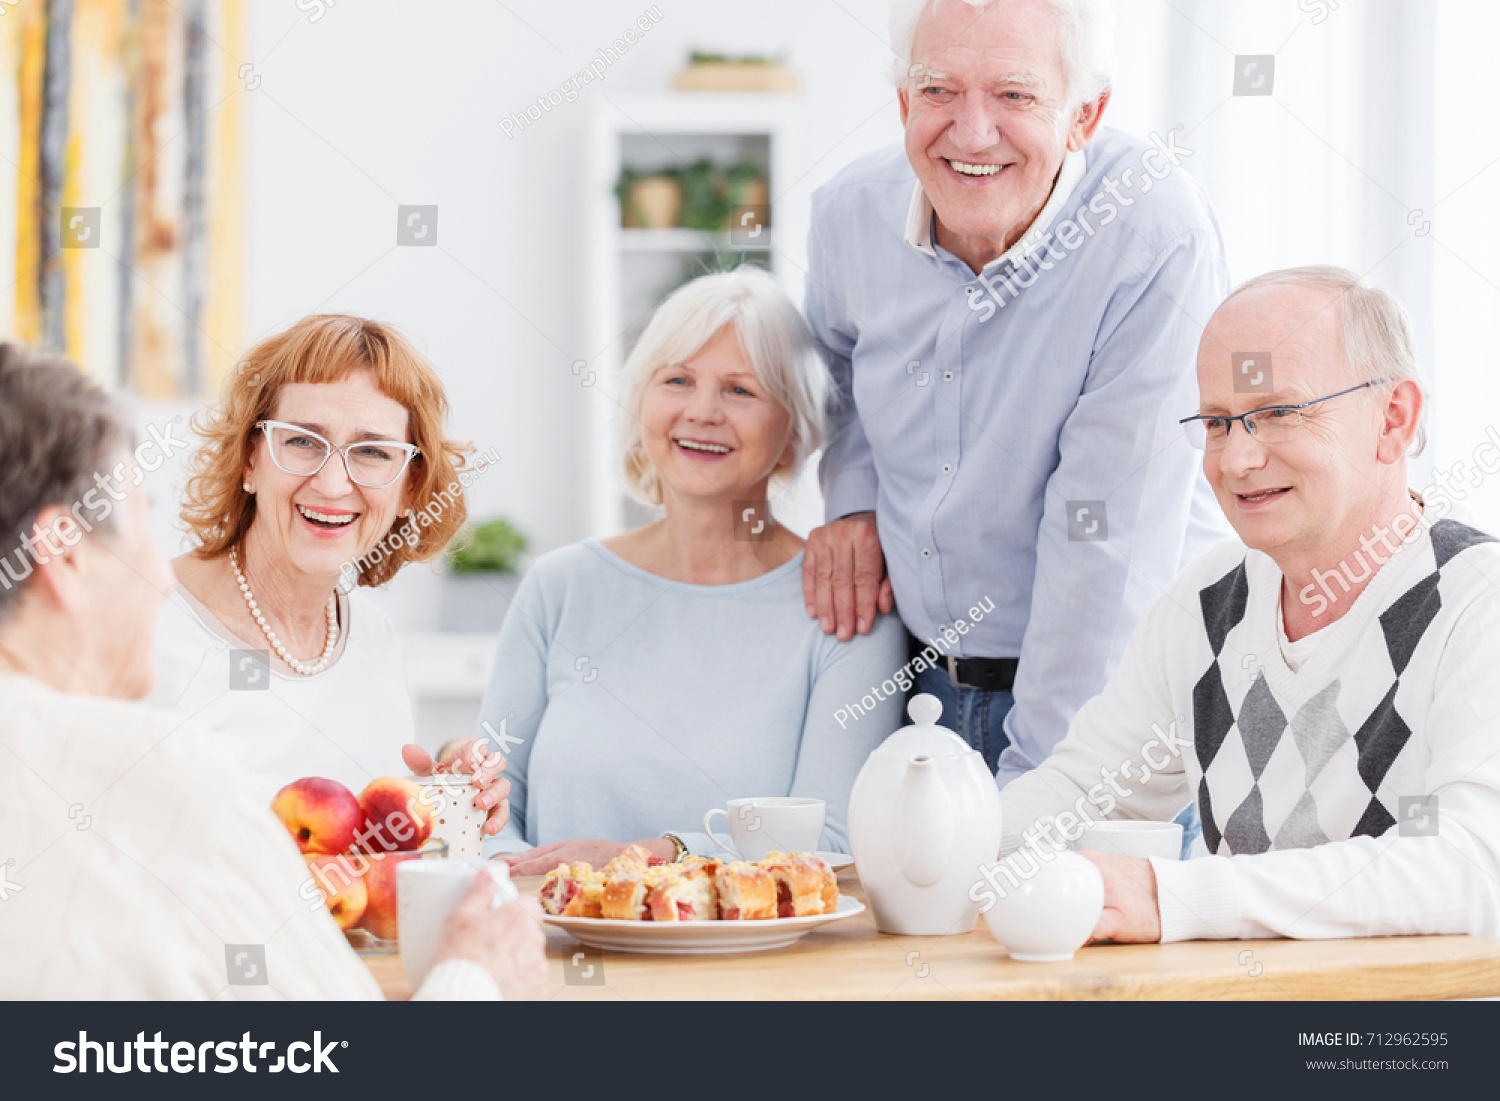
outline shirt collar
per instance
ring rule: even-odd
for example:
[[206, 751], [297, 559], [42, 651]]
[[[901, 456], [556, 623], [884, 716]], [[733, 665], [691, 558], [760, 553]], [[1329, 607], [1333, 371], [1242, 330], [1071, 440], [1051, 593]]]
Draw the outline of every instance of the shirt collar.
[[[1086, 169], [1086, 154], [1084, 150], [1073, 150], [1065, 155], [1049, 199], [1043, 209], [1020, 239], [986, 267], [1006, 261], [1018, 262], [1023, 260], [1038, 248], [1047, 229], [1084, 176]], [[933, 229], [934, 208], [918, 180], [915, 184], [909, 208], [904, 240], [909, 247], [930, 256], [936, 256]]]

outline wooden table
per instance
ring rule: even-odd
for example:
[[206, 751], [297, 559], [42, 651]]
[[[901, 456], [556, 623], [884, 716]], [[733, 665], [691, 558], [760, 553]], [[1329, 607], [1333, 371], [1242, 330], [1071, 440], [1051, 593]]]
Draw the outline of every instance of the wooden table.
[[[602, 963], [603, 985], [569, 985], [570, 958], [583, 947], [559, 929], [547, 927], [550, 998], [583, 1000], [706, 999], [1001, 999], [1005, 1000], [1248, 999], [1443, 999], [1500, 996], [1500, 941], [1461, 936], [1398, 937], [1323, 941], [1203, 941], [1158, 945], [1104, 945], [1082, 948], [1071, 962], [1038, 964], [1013, 961], [995, 941], [982, 917], [972, 933], [945, 937], [910, 937], [879, 934], [869, 912], [816, 931], [788, 949], [723, 956], [660, 956], [589, 951], [596, 968]], [[366, 959], [388, 999], [407, 999], [411, 992], [396, 955]], [[866, 900], [852, 867], [840, 872], [840, 891]], [[523, 897], [534, 894], [542, 878], [517, 879]]]

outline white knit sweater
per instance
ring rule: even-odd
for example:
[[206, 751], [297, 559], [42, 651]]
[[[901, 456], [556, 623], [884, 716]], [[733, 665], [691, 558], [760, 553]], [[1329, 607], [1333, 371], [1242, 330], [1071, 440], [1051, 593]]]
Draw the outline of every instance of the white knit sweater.
[[[0, 882], [0, 999], [379, 999], [381, 990], [316, 897], [295, 844], [264, 803], [244, 786], [213, 738], [161, 712], [115, 700], [60, 693], [27, 676], [0, 674]], [[447, 960], [430, 971], [417, 996], [426, 999], [494, 999], [501, 996], [493, 978], [471, 960]]]
[[1019, 847], [1027, 830], [1056, 815], [1058, 828], [1074, 830], [1068, 815], [1165, 820], [1195, 796], [1210, 857], [1180, 863], [1154, 859], [1163, 941], [1281, 936], [1301, 938], [1455, 933], [1500, 937], [1500, 670], [1500, 542], [1452, 519], [1439, 521], [1390, 558], [1343, 616], [1320, 631], [1316, 649], [1296, 674], [1286, 665], [1277, 642], [1281, 574], [1272, 558], [1227, 540], [1193, 564], [1154, 602], [1103, 692], [1081, 710], [1049, 760], [1003, 790], [1004, 852]]

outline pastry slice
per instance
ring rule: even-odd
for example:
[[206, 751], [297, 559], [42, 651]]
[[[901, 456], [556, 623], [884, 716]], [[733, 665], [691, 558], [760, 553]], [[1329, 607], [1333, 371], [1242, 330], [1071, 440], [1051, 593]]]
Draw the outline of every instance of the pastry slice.
[[648, 891], [645, 901], [651, 920], [667, 922], [717, 920], [719, 912], [718, 893], [715, 884], [715, 872], [719, 863], [710, 859], [690, 856], [680, 863], [664, 865], [653, 871], [654, 883]]
[[560, 863], [556, 869], [549, 873], [537, 895], [545, 912], [558, 916], [575, 916], [598, 917], [604, 877], [585, 861], [571, 864]]
[[645, 902], [647, 896], [659, 877], [655, 872], [642, 869], [637, 871], [625, 870], [605, 877], [601, 897], [601, 916], [607, 919], [641, 921], [653, 920]]
[[768, 871], [748, 862], [737, 861], [720, 865], [716, 870], [715, 879], [719, 902], [719, 915], [722, 920], [768, 920], [777, 917], [776, 905], [777, 891], [775, 880]]
[[650, 867], [662, 864], [662, 860], [641, 846], [633, 844], [628, 846], [619, 854], [606, 863], [600, 871], [607, 876], [627, 872], [642, 872]]
[[760, 866], [770, 873], [776, 883], [777, 897], [776, 904], [778, 917], [797, 917], [831, 913], [836, 909], [838, 890], [833, 872], [822, 859], [803, 853], [791, 854], [772, 852], [759, 862]]

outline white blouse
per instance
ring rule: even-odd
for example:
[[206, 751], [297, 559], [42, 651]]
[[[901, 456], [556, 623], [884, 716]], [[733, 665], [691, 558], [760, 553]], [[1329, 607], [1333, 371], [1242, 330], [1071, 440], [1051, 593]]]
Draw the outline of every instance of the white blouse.
[[376, 777], [408, 774], [399, 754], [402, 746], [416, 738], [397, 632], [385, 613], [362, 593], [338, 596], [342, 633], [328, 669], [309, 677], [267, 666], [244, 653], [248, 650], [268, 651], [266, 643], [250, 644], [239, 638], [179, 584], [161, 606], [156, 631], [157, 684], [150, 703], [211, 732], [214, 741], [233, 760], [253, 794], [268, 804], [280, 788], [299, 778], [314, 776], [336, 780], [356, 793]]

